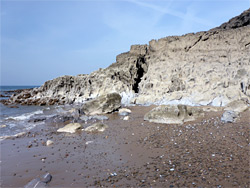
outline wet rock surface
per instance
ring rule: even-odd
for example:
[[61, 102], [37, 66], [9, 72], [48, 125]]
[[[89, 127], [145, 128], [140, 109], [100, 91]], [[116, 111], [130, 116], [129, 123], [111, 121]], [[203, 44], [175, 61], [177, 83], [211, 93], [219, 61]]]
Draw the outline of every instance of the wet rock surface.
[[[182, 125], [172, 124], [173, 125], [152, 123], [143, 120], [144, 115], [156, 106], [142, 107], [135, 106], [131, 108], [130, 121], [123, 121], [118, 113], [108, 114], [109, 120], [103, 120], [110, 126], [103, 133], [89, 134], [84, 131], [78, 131], [73, 134], [65, 134], [57, 133], [56, 130], [68, 123], [57, 124], [48, 124], [37, 128], [17, 138], [12, 138], [1, 141], [1, 187], [23, 187], [33, 179], [49, 172], [53, 175], [53, 179], [48, 185], [52, 187], [142, 187], [249, 187], [249, 125], [250, 111], [243, 111], [238, 122], [224, 123], [219, 120], [224, 111], [212, 112], [205, 112], [204, 118], [191, 122], [187, 122]], [[45, 146], [48, 139], [53, 140], [54, 144], [49, 147]], [[85, 128], [93, 124], [88, 122], [82, 126]], [[29, 142], [33, 147], [26, 148]]]

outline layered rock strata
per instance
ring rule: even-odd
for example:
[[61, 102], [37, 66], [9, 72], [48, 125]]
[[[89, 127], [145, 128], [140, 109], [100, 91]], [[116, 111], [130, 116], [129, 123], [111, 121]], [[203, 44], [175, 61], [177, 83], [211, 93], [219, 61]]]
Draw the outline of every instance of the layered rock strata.
[[64, 76], [47, 81], [39, 88], [24, 92], [11, 97], [6, 103], [34, 104], [45, 105], [72, 103], [80, 103], [92, 98], [108, 93], [115, 92], [119, 93], [122, 97], [122, 103], [151, 104], [151, 103], [162, 104], [176, 104], [203, 105], [224, 106], [233, 100], [244, 99], [250, 101], [250, 28], [249, 24], [250, 16], [250, 8], [239, 16], [232, 19], [228, 22], [218, 27], [205, 32], [192, 33], [181, 36], [172, 36], [156, 40], [151, 40], [148, 45], [132, 45], [130, 51], [116, 56], [116, 62], [105, 69], [100, 69], [88, 75]]

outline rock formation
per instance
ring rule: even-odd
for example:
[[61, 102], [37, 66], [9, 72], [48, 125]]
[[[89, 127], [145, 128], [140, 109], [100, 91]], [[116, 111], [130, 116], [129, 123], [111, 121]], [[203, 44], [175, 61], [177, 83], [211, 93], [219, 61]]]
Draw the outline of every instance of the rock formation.
[[161, 105], [163, 106], [159, 106], [153, 109], [144, 116], [144, 120], [151, 122], [157, 123], [170, 124], [183, 124], [184, 122], [193, 121], [200, 117], [204, 117], [204, 113], [202, 109], [195, 107], [188, 106], [184, 105]]
[[148, 45], [132, 45], [130, 51], [116, 56], [116, 62], [105, 69], [100, 69], [88, 75], [64, 76], [47, 81], [39, 88], [17, 94], [9, 99], [6, 104], [13, 103], [47, 105], [71, 103], [81, 103], [87, 100], [107, 93], [116, 92], [122, 95], [122, 103], [151, 104], [178, 104], [203, 105], [224, 106], [232, 101], [244, 98], [249, 101], [250, 93], [250, 8], [240, 15], [223, 24], [219, 27], [204, 32], [192, 33], [181, 36], [171, 36], [156, 40], [151, 40]]
[[94, 115], [101, 114], [110, 113], [118, 109], [121, 105], [121, 97], [119, 94], [115, 93], [109, 93], [111, 94], [102, 95], [93, 100], [87, 102], [82, 105], [81, 110], [82, 113], [88, 115]]

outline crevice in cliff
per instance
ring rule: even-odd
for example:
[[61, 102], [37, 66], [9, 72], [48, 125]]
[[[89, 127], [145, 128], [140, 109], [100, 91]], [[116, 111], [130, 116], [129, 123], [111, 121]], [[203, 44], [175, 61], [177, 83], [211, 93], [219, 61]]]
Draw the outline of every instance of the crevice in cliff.
[[186, 53], [187, 52], [192, 48], [199, 42], [201, 41], [202, 37], [201, 35], [195, 43], [194, 41], [194, 44], [185, 48]]
[[132, 89], [135, 93], [139, 93], [139, 83], [140, 83], [143, 76], [146, 73], [147, 69], [146, 71], [147, 63], [146, 65], [145, 59], [144, 57], [140, 57], [140, 59], [139, 57], [136, 63], [136, 77], [134, 79], [134, 83], [132, 87]]

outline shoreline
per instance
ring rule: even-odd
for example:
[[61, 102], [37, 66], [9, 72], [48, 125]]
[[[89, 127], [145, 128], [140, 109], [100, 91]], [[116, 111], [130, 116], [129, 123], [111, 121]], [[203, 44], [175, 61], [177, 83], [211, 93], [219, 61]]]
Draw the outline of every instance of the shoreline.
[[[56, 124], [48, 123], [43, 126], [38, 126], [17, 138], [6, 139], [1, 142], [1, 187], [22, 187], [32, 180], [48, 172], [53, 176], [52, 180], [48, 187], [96, 187], [100, 186], [109, 187], [113, 186], [124, 187], [128, 186], [137, 187], [149, 186], [156, 187], [197, 187], [207, 187], [215, 186], [225, 187], [238, 186], [245, 187], [249, 186], [249, 137], [249, 109], [243, 113], [236, 123], [221, 123], [220, 118], [223, 111], [205, 113], [205, 117], [192, 122], [187, 122], [181, 125], [172, 125], [151, 123], [143, 120], [143, 115], [156, 106], [130, 106], [132, 113], [128, 121], [123, 121], [117, 112], [105, 115], [110, 119], [102, 121], [109, 126], [103, 133], [88, 133], [80, 130], [73, 134], [56, 132], [56, 130], [69, 122], [63, 122]], [[46, 140], [52, 140], [54, 144], [46, 147]], [[94, 121], [82, 124], [84, 128], [92, 124]]]

